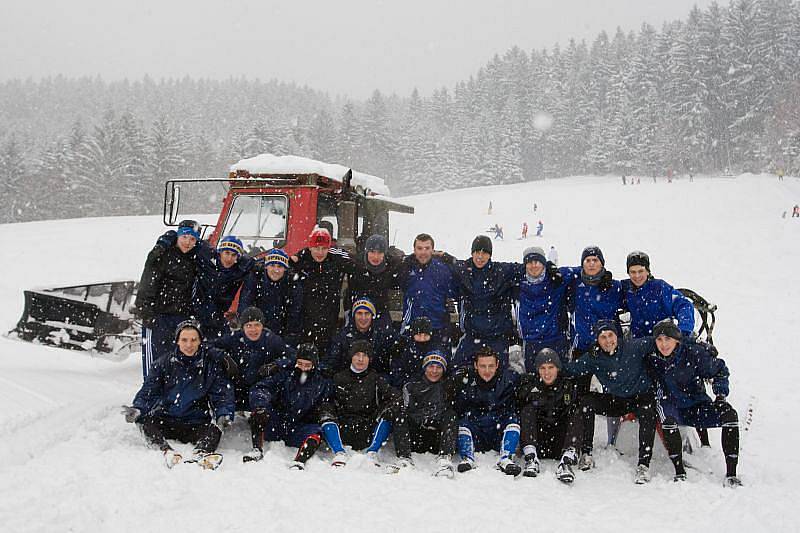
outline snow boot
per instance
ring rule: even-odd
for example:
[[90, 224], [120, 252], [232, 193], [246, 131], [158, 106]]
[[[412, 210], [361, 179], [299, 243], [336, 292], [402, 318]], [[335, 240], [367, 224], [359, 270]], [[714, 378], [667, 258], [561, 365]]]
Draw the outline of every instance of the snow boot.
[[457, 471], [460, 473], [465, 473], [470, 471], [476, 468], [475, 461], [467, 457], [464, 457], [457, 466]]
[[683, 482], [687, 480], [687, 475], [684, 471], [684, 473], [676, 473], [673, 478], [673, 481], [677, 483], [679, 482]]
[[432, 475], [435, 477], [445, 477], [450, 479], [454, 479], [455, 469], [453, 468], [452, 461], [450, 455], [440, 455], [437, 462], [437, 466]]
[[346, 452], [340, 451], [335, 454], [334, 459], [331, 465], [334, 468], [340, 468], [345, 467], [348, 459], [348, 456]]
[[577, 467], [582, 471], [588, 471], [595, 467], [595, 463], [592, 456], [591, 452], [583, 452], [578, 460]]
[[734, 476], [726, 476], [724, 481], [723, 486], [729, 488], [734, 488], [743, 486], [742, 482], [738, 476], [732, 475]]
[[263, 459], [264, 456], [262, 448], [255, 447], [250, 451], [243, 455], [243, 463], [259, 461]]
[[634, 483], [639, 485], [649, 483], [650, 479], [649, 465], [639, 464], [636, 468], [634, 479]]
[[296, 470], [301, 471], [305, 470], [305, 464], [299, 461], [293, 461], [289, 464], [288, 468], [291, 470]]
[[165, 464], [170, 469], [179, 464], [183, 461], [182, 455], [176, 452], [170, 448], [163, 451]]
[[518, 465], [509, 457], [502, 457], [497, 464], [497, 466], [501, 472], [508, 475], [515, 476], [519, 475], [522, 471], [522, 468]]
[[540, 464], [538, 458], [536, 454], [526, 454], [525, 457], [525, 465], [523, 469], [523, 476], [528, 477], [537, 477], [540, 471]]
[[574, 472], [570, 464], [562, 459], [557, 466], [555, 474], [557, 479], [563, 483], [570, 484], [574, 481], [575, 477]]

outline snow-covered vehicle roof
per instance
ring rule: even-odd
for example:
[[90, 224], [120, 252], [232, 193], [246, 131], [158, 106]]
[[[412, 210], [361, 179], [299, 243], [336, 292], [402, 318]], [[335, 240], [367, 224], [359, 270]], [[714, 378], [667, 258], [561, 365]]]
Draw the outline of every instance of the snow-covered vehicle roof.
[[[307, 158], [292, 155], [278, 156], [271, 154], [263, 154], [241, 160], [230, 167], [230, 172], [247, 171], [252, 175], [265, 174], [316, 174], [340, 182], [349, 169], [343, 165], [327, 163]], [[360, 186], [371, 191], [376, 194], [390, 197], [390, 192], [383, 179], [378, 177], [363, 173], [354, 170], [352, 174], [351, 186]]]

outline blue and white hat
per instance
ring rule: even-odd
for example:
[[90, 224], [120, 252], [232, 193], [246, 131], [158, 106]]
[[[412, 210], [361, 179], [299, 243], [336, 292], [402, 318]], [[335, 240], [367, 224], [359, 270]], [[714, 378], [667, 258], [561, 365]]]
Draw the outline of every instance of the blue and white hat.
[[176, 233], [178, 237], [185, 235], [188, 235], [193, 237], [199, 241], [201, 237], [200, 232], [200, 225], [196, 221], [187, 219], [180, 222]]
[[354, 313], [359, 310], [365, 310], [371, 313], [373, 317], [376, 315], [376, 309], [375, 305], [371, 301], [371, 300], [365, 297], [361, 297], [355, 301], [352, 307], [352, 312]]
[[273, 248], [268, 251], [264, 259], [265, 261], [265, 267], [274, 264], [280, 265], [285, 268], [289, 268], [289, 258], [288, 254], [284, 251], [277, 248]]
[[441, 351], [437, 350], [431, 350], [423, 359], [422, 366], [423, 372], [427, 366], [431, 364], [439, 364], [445, 372], [447, 369], [447, 360], [444, 356]]
[[220, 252], [227, 250], [227, 251], [231, 251], [237, 254], [237, 257], [241, 257], [244, 253], [244, 249], [242, 241], [237, 238], [238, 237], [232, 235], [228, 235], [223, 238], [218, 244], [217, 249]]

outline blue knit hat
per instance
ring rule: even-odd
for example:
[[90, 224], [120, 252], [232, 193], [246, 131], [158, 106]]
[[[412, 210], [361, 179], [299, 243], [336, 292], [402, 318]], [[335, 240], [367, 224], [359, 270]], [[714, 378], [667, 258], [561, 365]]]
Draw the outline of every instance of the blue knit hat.
[[244, 253], [244, 249], [242, 241], [237, 238], [238, 237], [232, 235], [228, 235], [223, 238], [218, 244], [217, 249], [220, 252], [225, 251], [223, 250], [231, 251], [237, 254], [237, 257], [241, 257]]
[[178, 237], [185, 235], [189, 235], [193, 237], [199, 241], [201, 237], [200, 234], [200, 225], [196, 221], [187, 219], [180, 222], [176, 233]]
[[367, 252], [372, 251], [386, 253], [388, 246], [386, 238], [379, 234], [375, 234], [370, 236], [367, 240], [365, 244], [365, 249]]
[[265, 257], [265, 266], [269, 266], [271, 264], [277, 264], [287, 268], [289, 267], [289, 257], [287, 253], [282, 250], [277, 248], [273, 248], [268, 251]]
[[366, 297], [362, 297], [355, 301], [352, 307], [352, 312], [354, 313], [359, 310], [365, 310], [371, 313], [373, 317], [376, 315], [376, 308], [372, 301]]

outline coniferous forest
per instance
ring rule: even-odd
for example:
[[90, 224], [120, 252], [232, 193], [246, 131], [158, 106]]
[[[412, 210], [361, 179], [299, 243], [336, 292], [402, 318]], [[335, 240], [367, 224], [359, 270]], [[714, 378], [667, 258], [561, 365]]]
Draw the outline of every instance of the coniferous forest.
[[644, 24], [637, 32], [600, 33], [591, 42], [571, 41], [540, 50], [511, 49], [495, 57], [468, 79], [429, 94], [389, 95], [376, 91], [365, 101], [334, 99], [313, 87], [249, 79], [144, 79], [107, 82], [99, 78], [16, 80], [0, 83], [0, 222], [101, 215], [160, 213], [165, 179], [172, 177], [224, 177], [230, 164], [259, 153], [292, 154], [339, 163], [385, 178], [395, 195], [483, 185], [504, 184], [579, 174], [619, 174], [664, 175], [669, 168], [678, 173], [754, 172], [773, 171], [800, 172], [800, 3], [796, 0], [733, 0], [730, 4], [692, 10], [685, 19], [668, 23], [659, 29]]

